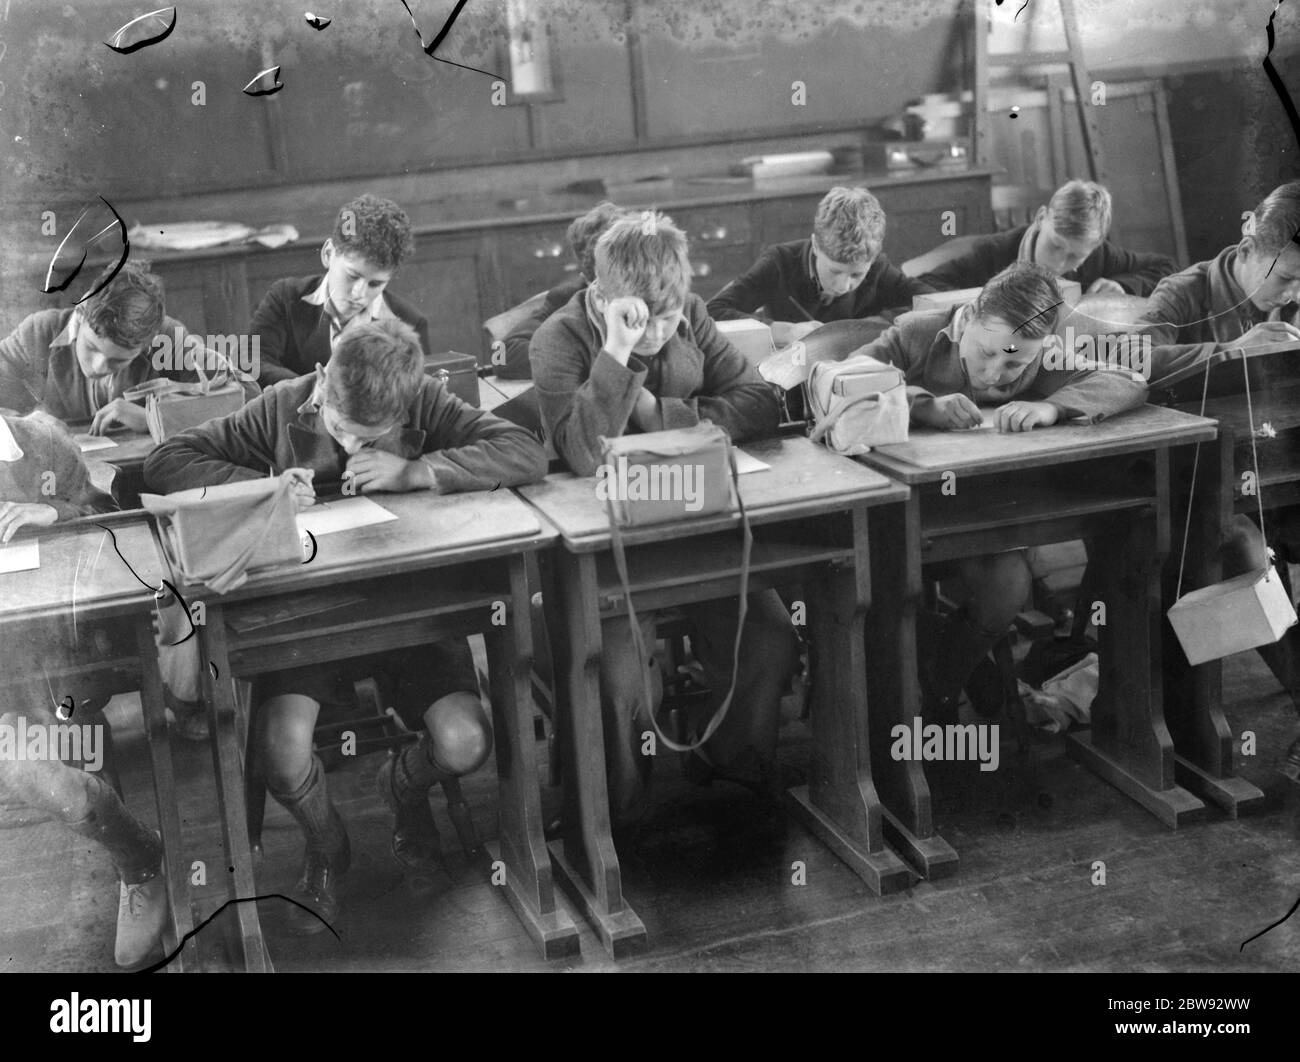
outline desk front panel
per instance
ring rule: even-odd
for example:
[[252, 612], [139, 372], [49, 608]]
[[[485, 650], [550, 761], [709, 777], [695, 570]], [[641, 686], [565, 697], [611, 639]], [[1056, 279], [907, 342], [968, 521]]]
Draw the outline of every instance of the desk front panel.
[[434, 496], [424, 492], [368, 495], [375, 503], [398, 516], [396, 520], [318, 536], [316, 554], [308, 563], [251, 573], [246, 583], [220, 600], [230, 601], [381, 579], [407, 572], [520, 553], [546, 545], [555, 535], [543, 527], [532, 510], [505, 488], [493, 491]]
[[877, 447], [859, 460], [908, 484], [943, 480], [946, 473], [978, 475], [1065, 463], [1168, 446], [1214, 440], [1216, 433], [1214, 421], [1165, 408], [1149, 405], [1110, 418], [1098, 424], [1067, 423], [1020, 433], [1000, 432], [992, 428], [945, 432], [927, 428], [913, 429], [907, 442]]
[[[745, 443], [741, 449], [768, 464], [771, 468], [739, 476], [740, 489], [751, 524], [756, 525], [794, 519], [812, 519], [843, 510], [863, 501], [873, 504], [905, 500], [907, 489], [872, 471], [803, 438], [777, 438]], [[581, 552], [605, 548], [610, 544], [609, 516], [605, 503], [596, 496], [596, 477], [577, 477], [567, 473], [555, 473], [540, 483], [521, 488], [519, 493], [554, 525], [572, 551]], [[642, 544], [703, 535], [740, 524], [737, 512], [717, 517], [695, 518], [627, 530], [623, 537], [628, 544]]]
[[39, 535], [40, 568], [28, 571], [0, 574], [0, 621], [54, 619], [61, 616], [94, 617], [150, 610], [153, 604], [153, 589], [169, 577], [145, 518], [137, 517], [124, 521], [105, 517], [104, 524], [111, 533], [89, 521], [53, 528]]

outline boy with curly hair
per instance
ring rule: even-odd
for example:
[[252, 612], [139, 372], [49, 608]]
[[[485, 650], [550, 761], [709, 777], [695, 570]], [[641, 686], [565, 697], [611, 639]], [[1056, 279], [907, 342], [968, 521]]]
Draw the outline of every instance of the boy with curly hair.
[[339, 212], [332, 234], [320, 248], [325, 274], [301, 278], [284, 278], [274, 283], [254, 313], [249, 332], [260, 337], [260, 383], [264, 386], [311, 373], [317, 364], [327, 364], [344, 328], [354, 320], [402, 320], [417, 331], [424, 354], [430, 352], [427, 320], [415, 305], [387, 290], [402, 261], [412, 255], [414, 244], [409, 217], [395, 202], [365, 193], [345, 205]]

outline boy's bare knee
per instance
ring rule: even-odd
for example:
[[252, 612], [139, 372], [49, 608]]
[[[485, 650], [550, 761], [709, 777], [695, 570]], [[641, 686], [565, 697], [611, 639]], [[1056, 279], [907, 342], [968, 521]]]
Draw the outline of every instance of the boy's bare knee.
[[258, 714], [259, 747], [263, 776], [269, 788], [281, 792], [292, 791], [302, 784], [311, 767], [314, 734], [315, 712], [303, 712], [296, 703], [307, 698], [274, 697], [264, 703]]
[[1011, 552], [976, 558], [963, 563], [962, 576], [971, 592], [968, 608], [971, 619], [980, 626], [990, 630], [999, 629], [1009, 625], [1029, 597], [1032, 587], [1032, 575], [1021, 552]]
[[424, 716], [426, 728], [433, 742], [438, 763], [447, 770], [459, 775], [474, 771], [482, 765], [491, 753], [493, 741], [491, 726], [477, 696], [467, 692], [457, 692], [441, 698], [427, 709]]

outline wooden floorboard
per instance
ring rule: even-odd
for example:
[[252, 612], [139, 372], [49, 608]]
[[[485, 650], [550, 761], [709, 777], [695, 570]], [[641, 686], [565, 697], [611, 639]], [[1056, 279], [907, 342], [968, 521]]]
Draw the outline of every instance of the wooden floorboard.
[[[639, 824], [619, 836], [626, 894], [647, 927], [650, 948], [615, 964], [571, 908], [582, 938], [580, 955], [545, 964], [498, 889], [465, 862], [440, 797], [433, 802], [448, 856], [444, 873], [420, 875], [402, 871], [389, 854], [389, 818], [373, 789], [376, 755], [329, 773], [330, 789], [349, 825], [355, 854], [335, 939], [327, 933], [303, 942], [283, 933], [275, 904], [261, 905], [272, 958], [278, 970], [577, 971], [861, 970], [866, 971], [1102, 971], [1295, 970], [1300, 963], [1300, 927], [1294, 919], [1240, 950], [1242, 941], [1279, 917], [1295, 902], [1300, 874], [1299, 792], [1275, 772], [1276, 761], [1296, 732], [1295, 711], [1254, 654], [1242, 654], [1225, 665], [1227, 712], [1234, 733], [1256, 731], [1259, 755], [1243, 759], [1242, 774], [1266, 792], [1264, 808], [1233, 822], [1217, 813], [1174, 833], [1067, 756], [1061, 738], [1031, 741], [1020, 751], [1004, 745], [998, 770], [982, 773], [975, 764], [939, 764], [930, 771], [938, 830], [961, 854], [958, 874], [881, 899], [797, 824], [740, 789], [720, 784], [700, 790], [682, 781], [673, 756], [657, 764], [654, 797]], [[52, 822], [0, 830], [0, 970], [111, 971], [118, 883], [107, 855]], [[204, 861], [209, 884], [197, 890], [201, 917], [220, 904], [226, 870], [207, 748], [175, 742], [186, 859]], [[155, 818], [138, 703], [128, 695], [110, 708], [128, 803], [149, 824]], [[302, 842], [288, 814], [268, 800], [259, 892], [287, 891], [296, 877]], [[495, 783], [491, 764], [463, 784], [482, 836], [495, 834]], [[782, 759], [795, 776], [806, 766], [807, 734], [803, 723], [788, 719], [782, 731]], [[213, 925], [201, 935], [205, 967], [227, 968], [220, 932]], [[1091, 884], [1096, 860], [1106, 863], [1106, 885]], [[806, 884], [791, 883], [794, 862], [803, 862]], [[553, 814], [559, 793], [546, 789], [543, 806]]]

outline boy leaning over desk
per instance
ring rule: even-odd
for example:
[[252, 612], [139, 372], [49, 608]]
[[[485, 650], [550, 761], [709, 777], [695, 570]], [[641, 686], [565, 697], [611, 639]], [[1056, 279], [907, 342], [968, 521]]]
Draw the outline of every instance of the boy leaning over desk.
[[[1144, 403], [1148, 388], [1139, 373], [1103, 370], [1068, 371], [1043, 367], [1046, 342], [1056, 331], [1062, 299], [1053, 274], [1035, 263], [1016, 263], [994, 276], [969, 305], [904, 313], [887, 332], [860, 352], [902, 368], [907, 384], [912, 424], [945, 431], [981, 428], [985, 420], [980, 406], [997, 406], [992, 422], [999, 431], [1022, 432], [1077, 418], [1093, 423]], [[918, 659], [926, 712], [954, 715], [961, 691], [980, 662], [1006, 632], [1031, 593], [1031, 576], [1023, 549], [927, 566], [927, 577], [951, 581], [951, 594], [962, 603], [955, 616], [941, 619], [923, 611], [918, 617]]]
[[[1300, 343], [1300, 245], [1295, 242], [1300, 229], [1300, 182], [1291, 182], [1275, 188], [1244, 218], [1241, 241], [1223, 249], [1218, 255], [1162, 280], [1153, 292], [1147, 310], [1134, 329], [1151, 339], [1151, 381], [1154, 389], [1169, 375], [1199, 367], [1220, 352], [1274, 343]], [[1237, 514], [1220, 549], [1224, 579], [1267, 567], [1265, 539], [1255, 517]], [[1259, 652], [1300, 713], [1300, 627], [1292, 627], [1275, 643], [1259, 647]], [[1300, 560], [1300, 506], [1285, 506], [1270, 513], [1268, 541], [1280, 547], [1282, 563]], [[1297, 736], [1283, 758], [1282, 772], [1293, 780], [1300, 780], [1300, 740]]]
[[[399, 320], [355, 320], [342, 333], [327, 367], [318, 364], [314, 373], [281, 382], [236, 413], [182, 433], [155, 450], [146, 463], [145, 480], [161, 493], [276, 474], [290, 480], [300, 509], [315, 504], [317, 488], [350, 476], [361, 493], [422, 490], [446, 494], [520, 485], [540, 479], [546, 472], [546, 455], [528, 432], [464, 403], [423, 372], [422, 346], [415, 330]], [[313, 732], [320, 710], [351, 704], [354, 681], [373, 676], [391, 691], [392, 703], [410, 728], [421, 732], [421, 741], [388, 758], [379, 771], [378, 790], [395, 815], [392, 852], [407, 867], [429, 867], [441, 861], [440, 843], [426, 795], [433, 784], [477, 770], [491, 753], [492, 738], [467, 640], [463, 636], [317, 667], [298, 667], [264, 674], [255, 679], [256, 740], [268, 790], [290, 813], [303, 831], [307, 847], [295, 897], [331, 923], [339, 911], [338, 880], [350, 865], [350, 846], [344, 822], [328, 796], [322, 764], [312, 751]], [[295, 907], [288, 916], [289, 931], [305, 935], [325, 930], [323, 922]]]
[[[780, 409], [774, 392], [738, 350], [719, 334], [699, 297], [690, 293], [690, 265], [685, 234], [666, 216], [657, 215], [617, 220], [596, 242], [593, 283], [539, 327], [530, 345], [530, 360], [545, 430], [559, 457], [579, 476], [594, 475], [601, 460], [601, 437], [688, 427], [706, 419], [725, 429], [735, 443], [776, 432]], [[715, 776], [735, 780], [770, 795], [777, 789], [776, 750], [780, 697], [798, 652], [789, 614], [774, 590], [749, 595], [739, 670], [732, 708], [709, 741], [686, 758], [687, 776], [703, 784]], [[662, 694], [658, 666], [650, 662], [653, 704], [646, 704], [630, 622], [622, 616], [603, 620], [600, 682], [610, 803], [614, 816], [626, 819], [642, 805], [652, 760], [640, 754], [641, 716], [658, 710]], [[695, 632], [691, 641], [717, 703], [731, 684], [738, 601], [730, 599], [696, 604], [685, 610]], [[654, 645], [656, 615], [640, 615], [643, 645]]]

